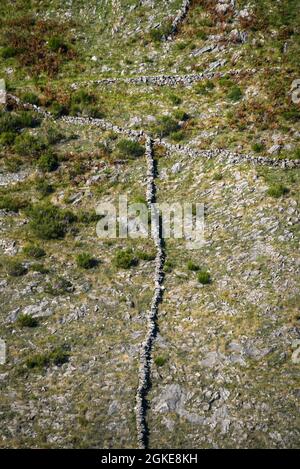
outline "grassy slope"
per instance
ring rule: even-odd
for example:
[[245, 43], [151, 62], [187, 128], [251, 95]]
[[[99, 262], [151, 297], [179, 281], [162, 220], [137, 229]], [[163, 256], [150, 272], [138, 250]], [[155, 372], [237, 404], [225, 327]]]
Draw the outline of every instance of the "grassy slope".
[[[173, 154], [171, 159], [159, 158], [159, 172], [167, 171], [168, 177], [159, 181], [159, 196], [181, 201], [188, 196], [194, 201], [204, 200], [208, 206], [207, 229], [208, 247], [192, 259], [210, 269], [213, 279], [211, 286], [200, 289], [195, 274], [185, 268], [192, 254], [174, 242], [167, 243], [168, 260], [174, 265], [167, 274], [165, 299], [161, 309], [160, 332], [168, 345], [167, 350], [158, 343], [154, 356], [165, 356], [166, 364], [154, 370], [151, 410], [149, 420], [152, 447], [244, 446], [297, 446], [295, 415], [295, 366], [291, 362], [291, 343], [296, 337], [298, 318], [296, 311], [296, 213], [288, 214], [297, 197], [298, 174], [289, 172], [230, 167], [217, 161], [205, 164], [183, 160], [184, 172], [174, 176], [169, 169], [179, 158]], [[8, 341], [8, 363], [1, 367], [1, 373], [9, 373], [3, 380], [3, 446], [100, 447], [135, 447], [134, 394], [137, 382], [138, 347], [144, 334], [144, 316], [150, 302], [152, 263], [142, 262], [130, 271], [118, 270], [112, 263], [116, 250], [128, 242], [95, 243], [95, 226], [75, 223], [76, 230], [63, 240], [45, 242], [47, 274], [36, 274], [20, 248], [29, 240], [36, 241], [26, 226], [27, 215], [22, 209], [19, 214], [2, 215], [1, 226], [5, 242], [16, 242], [19, 260], [28, 264], [29, 272], [24, 277], [12, 278], [6, 275], [7, 255], [1, 255], [2, 297], [1, 336]], [[284, 113], [291, 108], [289, 92], [292, 81], [300, 76], [297, 58], [299, 42], [296, 1], [275, 3], [265, 0], [255, 2], [259, 21], [248, 28], [249, 40], [245, 45], [232, 45], [217, 55], [228, 60], [223, 69], [257, 67], [258, 74], [215, 83], [215, 88], [167, 88], [123, 86], [89, 88], [106, 119], [125, 126], [135, 117], [143, 119], [134, 126], [155, 132], [156, 124], [150, 119], [182, 109], [190, 116], [183, 129], [182, 141], [201, 148], [222, 147], [249, 151], [256, 142], [262, 144], [260, 152], [264, 153], [273, 143], [274, 134], [293, 146], [283, 150], [280, 156], [297, 157], [299, 122]], [[29, 67], [20, 66], [18, 57], [0, 59], [1, 76], [5, 77], [9, 88], [20, 97], [31, 90], [50, 108], [53, 101], [70, 103], [70, 82], [106, 77], [164, 73], [191, 73], [204, 70], [215, 58], [214, 53], [193, 59], [190, 52], [204, 45], [208, 35], [222, 32], [212, 14], [197, 1], [168, 52], [164, 44], [152, 41], [147, 28], [171, 17], [180, 3], [156, 1], [154, 10], [145, 5], [129, 10], [137, 1], [116, 2], [113, 11], [110, 2], [76, 2], [72, 6], [73, 24], [67, 38], [78, 56], [60, 66], [57, 76], [48, 77], [46, 72], [34, 77]], [[127, 190], [133, 199], [143, 196], [145, 167], [144, 158], [117, 166], [116, 137], [93, 129], [67, 128], [60, 123], [59, 129], [67, 138], [52, 146], [61, 159], [60, 169], [46, 176], [56, 192], [43, 198], [75, 212], [92, 210], [100, 197], [110, 200]], [[13, 149], [1, 148], [1, 168], [4, 172], [21, 169], [31, 172], [28, 181], [1, 189], [1, 195], [19, 196], [34, 204], [42, 198], [36, 184], [41, 175], [36, 173], [35, 159], [15, 154]], [[185, 416], [160, 414], [152, 410], [164, 386], [178, 382], [188, 397], [185, 407], [188, 413], [207, 418], [219, 415], [216, 426], [209, 420], [203, 425], [194, 425]], [[254, 340], [257, 349], [271, 348], [270, 354], [258, 360], [247, 359], [245, 367], [222, 359], [217, 367], [208, 370], [200, 364], [208, 352], [217, 351], [230, 358], [228, 343], [244, 339]], [[18, 2], [13, 13], [9, 2], [1, 2], [2, 32], [6, 30], [4, 20], [32, 12], [42, 18], [61, 19], [71, 8], [67, 2]], [[23, 329], [7, 322], [7, 315], [15, 309], [39, 301], [46, 297], [54, 311], [53, 315], [40, 321], [37, 329]], [[27, 357], [64, 343], [70, 348], [70, 364], [46, 370], [28, 371], [24, 365]], [[46, 290], [47, 284], [54, 284], [58, 276], [67, 276], [75, 286], [75, 292], [53, 297]], [[76, 254], [88, 250], [102, 262], [95, 270], [83, 271], [76, 267]], [[207, 390], [230, 390], [230, 399], [219, 399], [208, 410], [204, 396]], [[266, 195], [267, 187], [278, 182], [289, 188], [290, 193], [277, 201]], [[90, 310], [84, 318], [63, 325], [60, 321], [85, 302]], [[231, 422], [228, 433], [219, 433], [225, 404]], [[243, 99], [234, 103], [227, 96], [234, 86], [241, 87]], [[124, 16], [118, 32], [112, 33], [118, 7]], [[111, 160], [103, 154], [101, 144], [109, 141], [112, 148]], [[72, 195], [84, 194], [79, 204], [72, 205]], [[28, 131], [40, 137], [45, 132], [42, 127]], [[144, 240], [131, 244], [136, 251], [143, 249]], [[87, 181], [94, 175], [100, 175], [99, 181], [91, 186]], [[214, 181], [214, 173], [222, 173], [223, 180]], [[272, 66], [281, 66], [277, 73], [269, 71]], [[209, 111], [219, 115], [202, 119]], [[288, 238], [285, 230], [294, 233], [295, 239]], [[84, 283], [91, 283], [90, 291], [85, 291]], [[250, 97], [254, 87], [259, 95]], [[247, 271], [256, 273], [242, 279]], [[281, 51], [287, 41], [287, 54]], [[174, 104], [174, 93], [181, 102]], [[138, 25], [142, 31], [132, 33]], [[241, 9], [247, 2], [238, 2]], [[146, 249], [153, 249], [150, 240]]]

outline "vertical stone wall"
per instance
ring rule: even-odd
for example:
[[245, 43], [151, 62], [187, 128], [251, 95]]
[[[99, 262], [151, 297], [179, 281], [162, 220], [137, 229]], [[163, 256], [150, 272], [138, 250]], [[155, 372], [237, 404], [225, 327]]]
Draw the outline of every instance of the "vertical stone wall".
[[150, 378], [152, 359], [152, 348], [157, 332], [157, 319], [159, 304], [162, 298], [162, 292], [164, 258], [163, 242], [161, 237], [160, 228], [160, 220], [159, 213], [155, 212], [156, 208], [153, 205], [156, 200], [155, 171], [153, 152], [153, 143], [150, 137], [146, 137], [145, 154], [147, 162], [147, 187], [146, 196], [149, 209], [153, 211], [152, 222], [152, 236], [156, 249], [155, 267], [154, 276], [154, 291], [150, 309], [147, 319], [147, 330], [145, 338], [141, 346], [140, 354], [139, 375], [139, 382], [136, 397], [136, 420], [137, 436], [140, 448], [146, 448], [148, 443], [148, 430], [146, 420], [147, 396], [150, 386]]

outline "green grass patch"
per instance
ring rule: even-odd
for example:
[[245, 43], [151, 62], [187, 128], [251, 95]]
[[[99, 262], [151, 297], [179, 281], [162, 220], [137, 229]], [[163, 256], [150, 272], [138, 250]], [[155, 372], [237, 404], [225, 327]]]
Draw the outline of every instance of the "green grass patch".
[[31, 244], [29, 244], [23, 247], [23, 253], [27, 256], [31, 257], [35, 259], [39, 259], [45, 256], [46, 254], [45, 250], [39, 246], [37, 245]]
[[278, 183], [279, 184], [274, 184], [269, 187], [267, 191], [267, 195], [274, 198], [279, 198], [289, 193], [289, 189], [282, 184]]
[[194, 262], [190, 260], [187, 264], [187, 268], [188, 270], [196, 272], [200, 270], [200, 269], [199, 265], [194, 263]]
[[32, 265], [31, 263], [30, 270], [31, 270], [35, 272], [38, 272], [42, 274], [46, 274], [49, 273], [49, 269], [45, 267], [42, 263], [33, 263]]
[[161, 367], [167, 362], [167, 358], [163, 356], [157, 356], [154, 360], [155, 363], [157, 367]]
[[26, 327], [33, 328], [38, 326], [38, 320], [31, 315], [29, 314], [20, 314], [17, 319], [16, 322], [17, 325], [23, 328], [24, 327]]
[[209, 272], [202, 270], [204, 271], [200, 271], [197, 276], [198, 282], [202, 284], [202, 285], [206, 285], [211, 283], [211, 276]]
[[252, 146], [252, 150], [257, 153], [258, 153], [262, 152], [265, 148], [264, 144], [263, 144], [259, 142], [254, 142]]

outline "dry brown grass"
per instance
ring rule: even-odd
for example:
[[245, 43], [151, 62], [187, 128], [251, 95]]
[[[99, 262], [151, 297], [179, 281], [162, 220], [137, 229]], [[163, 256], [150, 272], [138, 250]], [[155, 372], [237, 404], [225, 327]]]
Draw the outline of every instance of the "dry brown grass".
[[[25, 68], [34, 76], [39, 76], [42, 72], [52, 77], [58, 73], [63, 63], [76, 57], [76, 53], [74, 49], [71, 45], [72, 39], [69, 32], [71, 26], [69, 22], [60, 23], [53, 20], [40, 20], [36, 21], [31, 15], [21, 17], [2, 21], [2, 39], [5, 46], [13, 49], [20, 65]], [[56, 37], [63, 38], [63, 45], [56, 50], [52, 50], [49, 46], [48, 41]]]

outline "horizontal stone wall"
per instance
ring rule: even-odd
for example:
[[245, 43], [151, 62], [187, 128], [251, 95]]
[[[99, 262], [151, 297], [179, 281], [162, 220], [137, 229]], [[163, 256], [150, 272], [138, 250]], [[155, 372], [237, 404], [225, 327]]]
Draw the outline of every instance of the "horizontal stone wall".
[[176, 153], [193, 158], [205, 158], [209, 159], [219, 157], [225, 161], [235, 165], [244, 162], [256, 165], [261, 165], [285, 169], [300, 168], [300, 160], [278, 159], [274, 159], [261, 156], [256, 156], [252, 154], [245, 154], [237, 153], [224, 149], [200, 150], [194, 149], [188, 146], [189, 145], [172, 144], [161, 139], [154, 139], [155, 144], [164, 146], [169, 154], [173, 154]]
[[140, 76], [139, 77], [125, 78], [120, 77], [116, 78], [102, 78], [98, 80], [74, 83], [70, 86], [74, 89], [90, 85], [108, 85], [120, 83], [131, 84], [142, 84], [160, 86], [176, 86], [178, 85], [189, 86], [197, 82], [209, 79], [220, 78], [227, 76], [236, 76], [242, 74], [255, 74], [260, 70], [253, 68], [249, 68], [247, 69], [235, 69], [222, 72], [216, 72], [209, 70], [197, 74], [175, 75]]
[[[284, 169], [299, 168], [300, 166], [300, 160], [276, 159], [250, 154], [235, 153], [225, 149], [199, 150], [193, 148], [187, 145], [177, 144], [172, 144], [162, 139], [153, 139], [153, 144], [164, 146], [169, 154], [178, 153], [193, 158], [214, 158], [219, 157], [225, 161], [234, 164], [239, 164], [244, 162], [256, 165], [263, 165], [273, 167], [279, 167]], [[76, 125], [90, 125], [95, 126], [107, 131], [112, 131], [116, 133], [125, 135], [129, 138], [136, 140], [149, 137], [147, 133], [142, 130], [134, 130], [120, 127], [109, 122], [104, 119], [97, 119], [85, 117], [80, 117], [64, 116], [58, 119], [69, 124]], [[53, 118], [52, 114], [37, 106], [29, 104], [23, 104], [23, 107], [34, 110], [42, 115], [46, 118]], [[17, 98], [11, 95], [9, 96], [21, 105], [21, 101]]]

